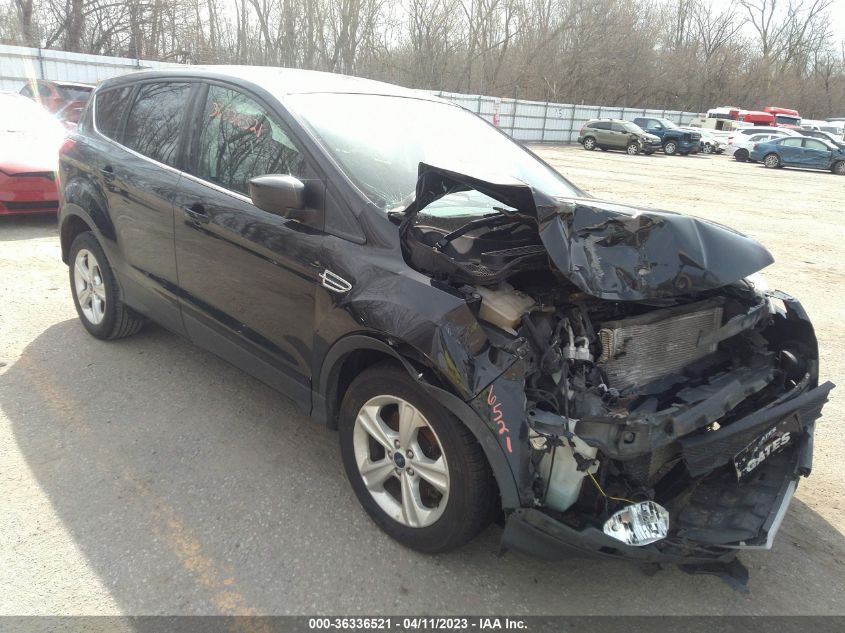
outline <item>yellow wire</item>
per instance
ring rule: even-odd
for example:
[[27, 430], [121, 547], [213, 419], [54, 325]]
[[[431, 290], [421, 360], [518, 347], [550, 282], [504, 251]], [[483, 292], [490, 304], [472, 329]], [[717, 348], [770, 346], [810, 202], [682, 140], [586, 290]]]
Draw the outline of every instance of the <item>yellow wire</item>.
[[606, 494], [592, 473], [589, 472], [587, 473], [601, 494], [605, 497], [612, 500], [621, 501], [633, 504], [637, 502], [635, 502], [624, 498], [611, 496]]

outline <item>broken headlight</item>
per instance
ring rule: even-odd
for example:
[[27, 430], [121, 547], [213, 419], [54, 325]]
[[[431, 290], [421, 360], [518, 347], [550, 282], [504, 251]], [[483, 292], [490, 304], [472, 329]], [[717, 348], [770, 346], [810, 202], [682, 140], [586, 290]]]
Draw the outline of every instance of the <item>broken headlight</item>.
[[669, 512], [660, 505], [652, 501], [645, 501], [627, 506], [613, 514], [605, 523], [603, 529], [604, 533], [628, 545], [637, 546], [647, 545], [666, 537], [669, 529]]

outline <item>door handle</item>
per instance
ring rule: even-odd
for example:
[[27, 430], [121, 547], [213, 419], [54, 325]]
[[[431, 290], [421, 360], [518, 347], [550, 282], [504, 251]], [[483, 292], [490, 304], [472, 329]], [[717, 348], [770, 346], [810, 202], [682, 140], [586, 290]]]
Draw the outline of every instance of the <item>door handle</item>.
[[199, 203], [195, 203], [191, 205], [184, 205], [182, 208], [185, 215], [187, 217], [194, 222], [200, 224], [208, 223], [210, 219], [203, 205]]

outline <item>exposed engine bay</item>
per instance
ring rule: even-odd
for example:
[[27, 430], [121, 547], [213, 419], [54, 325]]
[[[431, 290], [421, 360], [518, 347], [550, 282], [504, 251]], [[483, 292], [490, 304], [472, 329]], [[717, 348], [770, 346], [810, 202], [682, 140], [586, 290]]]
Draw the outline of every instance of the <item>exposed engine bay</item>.
[[[400, 229], [406, 261], [447, 291], [464, 298], [494, 349], [514, 357], [512, 369], [475, 402], [476, 410], [489, 412], [491, 428], [506, 438], [532, 506], [560, 523], [544, 528], [542, 519], [532, 519], [531, 530], [579, 531], [598, 530], [627, 547], [654, 545], [662, 554], [731, 558], [736, 547], [770, 546], [798, 474], [809, 474], [810, 460], [803, 435], [810, 432], [833, 384], [817, 386], [818, 356], [813, 331], [797, 301], [748, 277], [772, 261], [762, 246], [725, 228], [680, 216], [643, 213], [589, 200], [553, 201], [519, 184], [484, 181], [422, 165], [416, 204], [405, 215]], [[460, 215], [461, 196], [490, 196], [486, 214]], [[745, 493], [772, 507], [755, 514]], [[523, 418], [528, 433], [515, 433], [514, 415]], [[520, 401], [507, 410], [506, 393]], [[602, 553], [612, 555], [616, 550], [604, 543]]]

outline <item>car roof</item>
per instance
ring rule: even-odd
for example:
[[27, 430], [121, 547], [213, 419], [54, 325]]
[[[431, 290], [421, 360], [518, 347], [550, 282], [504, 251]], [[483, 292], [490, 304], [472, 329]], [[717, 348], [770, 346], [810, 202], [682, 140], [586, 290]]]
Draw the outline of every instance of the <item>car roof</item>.
[[103, 88], [120, 84], [148, 79], [165, 78], [173, 79], [188, 78], [214, 79], [239, 83], [247, 82], [261, 87], [276, 95], [285, 95], [315, 93], [343, 93], [385, 95], [415, 98], [445, 103], [449, 103], [432, 95], [419, 91], [383, 82], [346, 75], [317, 71], [263, 66], [210, 65], [205, 65], [141, 71], [105, 80], [102, 85]]

